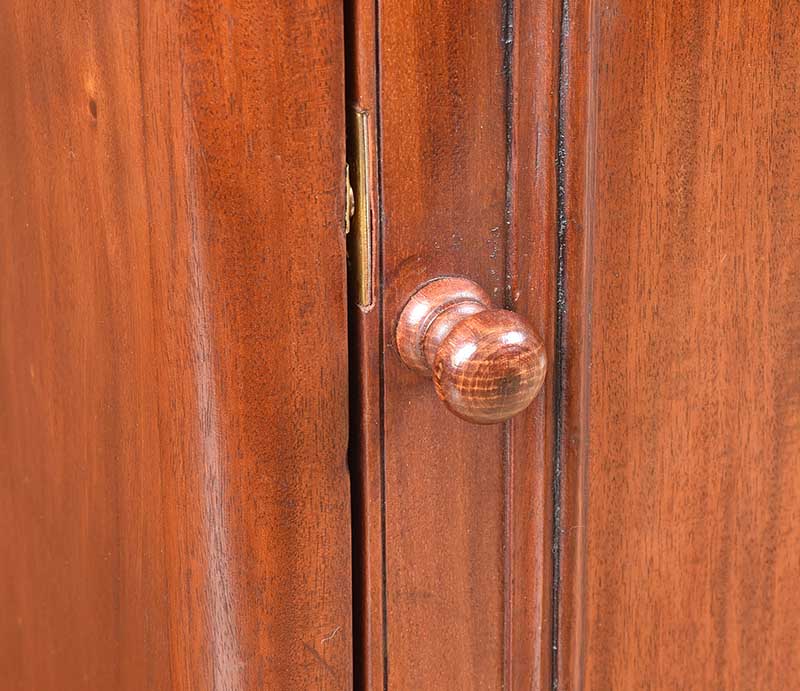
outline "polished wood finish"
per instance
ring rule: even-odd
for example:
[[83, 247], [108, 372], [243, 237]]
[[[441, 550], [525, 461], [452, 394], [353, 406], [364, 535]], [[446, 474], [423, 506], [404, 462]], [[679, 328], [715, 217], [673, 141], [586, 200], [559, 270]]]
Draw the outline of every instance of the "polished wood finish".
[[345, 319], [343, 22], [340, 2], [312, 0], [290, 3], [9, 2], [0, 7], [0, 571], [0, 685], [5, 689], [340, 689], [352, 686], [350, 538], [347, 444], [347, 340]]
[[423, 374], [431, 376], [438, 351], [453, 328], [464, 319], [491, 308], [491, 297], [474, 281], [460, 277], [444, 277], [425, 283], [414, 292], [404, 305], [396, 322], [395, 339], [398, 354], [405, 365]]
[[529, 406], [542, 386], [546, 371], [546, 358], [542, 344], [527, 324], [514, 313], [506, 310], [486, 310], [470, 316], [458, 322], [449, 332], [437, 350], [433, 364], [433, 379], [437, 394], [450, 410], [463, 419], [480, 424], [490, 424], [506, 421]]
[[[586, 503], [571, 494], [562, 517], [562, 546], [574, 531], [585, 531], [585, 587], [560, 630], [574, 664], [559, 667], [558, 688], [785, 689], [800, 680], [798, 557], [800, 553], [800, 305], [800, 100], [800, 18], [791, 3], [746, 2], [660, 3], [621, 0], [612, 4], [587, 3], [571, 30], [569, 62], [587, 71], [563, 84], [572, 113], [586, 112], [577, 148], [565, 159], [573, 211], [588, 199], [589, 213], [567, 216], [566, 243], [590, 250], [566, 268], [566, 290], [590, 277], [590, 299], [570, 303], [567, 321], [591, 312], [592, 333], [589, 347], [576, 329], [567, 333], [572, 381], [587, 380], [591, 403], [587, 435], [572, 444], [588, 444]], [[585, 429], [582, 406], [572, 401], [564, 431]], [[587, 140], [596, 157], [589, 167], [579, 150]], [[566, 639], [580, 632], [584, 657]], [[573, 577], [561, 590], [564, 599], [577, 580]], [[590, 366], [578, 356], [583, 347], [591, 354]], [[581, 505], [589, 507], [588, 517], [572, 511]], [[566, 490], [581, 492], [579, 482]]]
[[[800, 676], [798, 566], [800, 547], [800, 330], [800, 138], [800, 21], [788, 3], [494, 2], [384, 3], [305, 0], [286, 9], [234, 2], [221, 7], [157, 1], [146, 9], [130, 2], [8, 3], [0, 14], [0, 485], [0, 676], [8, 688], [507, 688], [784, 688]], [[552, 364], [541, 397], [503, 426], [476, 428], [448, 413], [433, 394], [474, 420], [475, 397], [458, 409], [466, 374], [451, 359], [466, 346], [494, 350], [508, 332], [543, 335], [520, 370], [539, 378], [545, 354]], [[343, 222], [345, 100], [366, 112], [371, 179], [373, 301], [350, 307], [351, 476], [345, 464], [348, 431]], [[468, 276], [447, 310], [434, 298], [410, 326], [402, 315], [408, 296], [433, 276]], [[353, 477], [356, 647], [352, 658], [349, 477]]]
[[488, 295], [476, 283], [460, 277], [447, 277], [427, 283], [414, 293], [402, 310], [396, 328], [397, 351], [406, 365], [432, 377], [435, 389], [439, 397], [452, 412], [467, 421], [480, 424], [490, 424], [506, 421], [526, 408], [540, 391], [546, 375], [546, 357], [543, 345], [526, 321], [511, 311], [493, 309]]
[[595, 197], [604, 191], [595, 189], [594, 120], [597, 106], [596, 21], [597, 5], [592, 2], [570, 2], [561, 20], [561, 57], [559, 115], [559, 141], [557, 163], [558, 185], [562, 191], [558, 211], [558, 301], [555, 355], [551, 368], [557, 382], [554, 408], [555, 430], [553, 540], [554, 572], [552, 646], [553, 654], [552, 685], [554, 689], [584, 689], [585, 635], [586, 534], [588, 521], [587, 478], [589, 459], [589, 412], [592, 284], [591, 278]]
[[353, 430], [360, 518], [356, 526], [364, 562], [359, 621], [366, 635], [359, 667], [366, 688], [487, 688], [528, 689], [550, 684], [551, 509], [552, 379], [545, 379], [544, 392], [525, 411], [503, 426], [480, 427], [461, 421], [442, 406], [429, 382], [402, 363], [395, 345], [396, 318], [418, 285], [434, 276], [463, 275], [485, 288], [493, 303], [523, 315], [549, 350], [553, 341], [556, 235], [544, 231], [555, 219], [555, 129], [559, 3], [472, 2], [449, 0], [438, 3], [376, 3], [352, 2], [348, 14], [354, 18], [350, 98], [370, 113], [375, 126], [378, 294], [373, 309], [352, 311], [356, 357], [369, 374], [360, 384]]

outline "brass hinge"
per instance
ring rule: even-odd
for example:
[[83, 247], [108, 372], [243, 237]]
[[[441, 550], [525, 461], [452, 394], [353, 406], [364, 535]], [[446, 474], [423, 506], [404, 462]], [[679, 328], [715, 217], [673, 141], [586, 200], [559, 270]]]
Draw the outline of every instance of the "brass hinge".
[[350, 179], [349, 164], [346, 164], [345, 173], [345, 185], [346, 203], [344, 223], [345, 235], [349, 235], [351, 220], [354, 214], [354, 194]]
[[373, 247], [372, 228], [373, 222], [371, 205], [372, 169], [370, 158], [368, 122], [368, 113], [352, 106], [348, 111], [348, 164], [347, 169], [348, 185], [348, 217], [346, 222], [348, 253], [348, 260], [352, 293], [358, 305], [363, 308], [371, 307], [373, 300]]

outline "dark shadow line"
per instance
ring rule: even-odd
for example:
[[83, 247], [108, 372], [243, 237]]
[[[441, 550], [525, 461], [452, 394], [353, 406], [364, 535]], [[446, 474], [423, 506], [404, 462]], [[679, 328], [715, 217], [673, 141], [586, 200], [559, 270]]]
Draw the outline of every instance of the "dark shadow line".
[[383, 194], [382, 129], [381, 102], [381, 47], [380, 0], [375, 0], [375, 95], [376, 159], [375, 165], [377, 208], [376, 229], [376, 262], [377, 266], [376, 295], [378, 314], [378, 332], [381, 340], [379, 350], [379, 405], [380, 439], [381, 512], [382, 614], [383, 678], [383, 690], [388, 691], [389, 685], [388, 621], [388, 604], [387, 597], [388, 589], [386, 519], [386, 465], [385, 442], [385, 377], [384, 328], [385, 324], [383, 294], [384, 259], [383, 236], [385, 217]]
[[569, 74], [567, 60], [567, 43], [570, 29], [569, 0], [562, 0], [562, 8], [559, 47], [556, 177], [557, 187], [557, 250], [556, 291], [553, 406], [554, 414], [553, 481], [552, 584], [552, 666], [551, 670], [552, 690], [557, 691], [559, 686], [559, 664], [561, 549], [561, 496], [562, 490], [564, 411], [565, 342], [566, 302], [566, 251], [567, 233], [566, 166], [567, 150], [566, 133], [567, 97], [569, 85]]

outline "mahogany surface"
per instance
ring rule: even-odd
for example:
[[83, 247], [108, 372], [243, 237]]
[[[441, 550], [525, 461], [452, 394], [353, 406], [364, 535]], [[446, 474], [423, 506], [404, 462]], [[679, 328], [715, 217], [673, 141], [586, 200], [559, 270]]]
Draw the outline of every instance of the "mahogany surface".
[[[782, 689], [800, 677], [796, 624], [800, 617], [800, 321], [800, 19], [790, 3], [745, 2], [395, 2], [304, 0], [295, 3], [39, 2], [8, 1], [0, 11], [0, 569], [0, 685], [12, 689], [397, 688], [683, 688]], [[487, 289], [485, 302], [522, 314], [541, 338], [550, 367], [542, 396], [505, 425], [476, 428], [444, 409], [429, 381], [407, 367], [396, 337], [397, 317], [416, 287], [440, 275], [465, 275]], [[345, 101], [368, 113], [374, 235], [374, 302], [345, 313]], [[417, 353], [432, 370], [446, 334], [493, 313], [468, 306], [439, 320]], [[348, 392], [348, 348], [355, 386]], [[350, 477], [356, 514], [350, 523]]]
[[[800, 588], [800, 279], [800, 99], [800, 17], [792, 3], [744, 2], [662, 3], [619, 0], [575, 6], [567, 46], [566, 115], [567, 129], [565, 238], [568, 249], [565, 345], [568, 356], [564, 438], [566, 473], [560, 542], [569, 560], [561, 562], [558, 688], [786, 689], [800, 680]], [[581, 392], [591, 396], [588, 417]], [[591, 314], [591, 340], [583, 328]]]
[[344, 236], [344, 97], [341, 4], [330, 0], [302, 0], [293, 3], [35, 2], [9, 0], [0, 7], [0, 565], [0, 686], [5, 689], [340, 689], [352, 686], [350, 535], [347, 445], [347, 357]]
[[438, 400], [431, 384], [403, 364], [394, 345], [396, 319], [409, 295], [422, 283], [442, 275], [465, 275], [485, 288], [495, 304], [524, 315], [549, 351], [554, 340], [555, 276], [555, 216], [555, 176], [558, 4], [448, 1], [377, 3], [351, 2], [357, 60], [351, 74], [351, 96], [372, 113], [376, 140], [380, 295], [371, 311], [354, 310], [359, 360], [370, 374], [359, 390], [359, 417], [354, 426], [361, 519], [357, 526], [368, 571], [360, 590], [360, 623], [366, 632], [360, 668], [368, 688], [530, 688], [550, 683], [551, 518], [552, 380], [546, 378], [543, 392], [526, 411], [502, 426], [478, 427], [457, 419]]

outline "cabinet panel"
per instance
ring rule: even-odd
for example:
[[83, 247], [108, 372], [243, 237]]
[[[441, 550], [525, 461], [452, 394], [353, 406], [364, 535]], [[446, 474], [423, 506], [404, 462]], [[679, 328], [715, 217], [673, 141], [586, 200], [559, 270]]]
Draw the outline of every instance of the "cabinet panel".
[[[800, 677], [798, 562], [800, 547], [800, 296], [800, 110], [796, 93], [800, 72], [800, 20], [790, 4], [761, 2], [649, 3], [623, 1], [576, 8], [565, 60], [571, 70], [567, 105], [572, 116], [565, 171], [568, 185], [566, 242], [574, 259], [567, 267], [569, 381], [584, 382], [591, 401], [587, 428], [583, 409], [571, 398], [565, 424], [585, 433], [588, 456], [576, 444], [564, 459], [589, 464], [568, 470], [572, 482], [565, 490], [563, 545], [572, 560], [561, 586], [560, 688], [587, 688], [781, 689]], [[591, 345], [576, 326], [591, 315]], [[591, 300], [578, 293], [583, 276], [589, 276]]]
[[5, 2], [0, 12], [0, 552], [4, 584], [0, 591], [0, 675], [6, 688], [54, 689], [346, 688], [352, 685], [349, 496], [347, 466], [347, 388], [344, 221], [344, 91], [341, 6], [334, 1], [310, 0], [283, 7], [270, 3]]

